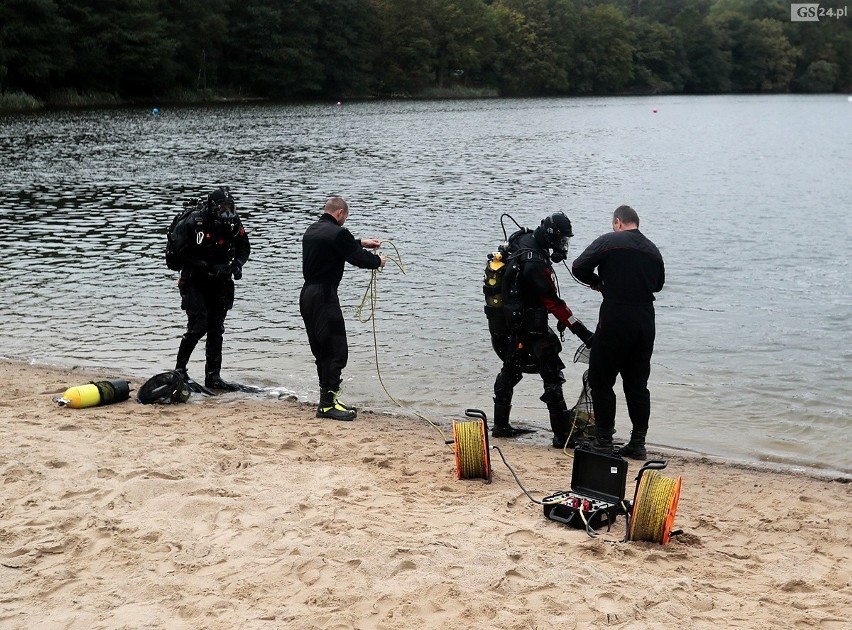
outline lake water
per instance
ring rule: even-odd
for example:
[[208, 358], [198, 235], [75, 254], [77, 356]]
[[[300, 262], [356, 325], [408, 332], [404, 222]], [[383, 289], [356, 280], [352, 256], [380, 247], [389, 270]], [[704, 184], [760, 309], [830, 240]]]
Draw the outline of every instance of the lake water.
[[[2, 332], [0, 356], [43, 364], [105, 368], [141, 379], [172, 367], [184, 322], [174, 274], [163, 265], [164, 232], [181, 201], [221, 183], [231, 185], [254, 248], [226, 325], [224, 376], [311, 400], [317, 397], [315, 370], [298, 311], [302, 234], [329, 195], [342, 194], [350, 203], [353, 234], [393, 240], [407, 269], [405, 276], [393, 265], [379, 275], [375, 349], [372, 324], [356, 321], [354, 311], [370, 280], [368, 271], [348, 267], [341, 290], [351, 347], [343, 398], [364, 407], [401, 413], [400, 422], [419, 422], [414, 411], [444, 423], [471, 406], [491, 411], [492, 385], [500, 364], [491, 348], [482, 309], [481, 281], [485, 257], [503, 238], [499, 218], [504, 211], [529, 228], [554, 211], [565, 210], [575, 226], [569, 261], [610, 226], [611, 210], [625, 202], [640, 213], [642, 231], [656, 243], [666, 259], [667, 283], [657, 302], [657, 340], [650, 383], [652, 398], [650, 442], [739, 460], [852, 472], [850, 452], [852, 353], [850, 243], [852, 104], [842, 95], [488, 100], [162, 108], [156, 119], [148, 108], [7, 115], [0, 118], [0, 215]], [[546, 447], [550, 431], [539, 378], [527, 376], [516, 391], [513, 419], [543, 428], [530, 439]], [[565, 267], [557, 266], [563, 298], [592, 329], [601, 296], [573, 282]], [[585, 365], [571, 363], [577, 338], [566, 338], [566, 400], [577, 399]], [[617, 437], [628, 435], [630, 425], [618, 384]], [[203, 373], [203, 348], [197, 349], [189, 371], [199, 379]], [[384, 384], [404, 408], [389, 400], [377, 376], [376, 354]]]

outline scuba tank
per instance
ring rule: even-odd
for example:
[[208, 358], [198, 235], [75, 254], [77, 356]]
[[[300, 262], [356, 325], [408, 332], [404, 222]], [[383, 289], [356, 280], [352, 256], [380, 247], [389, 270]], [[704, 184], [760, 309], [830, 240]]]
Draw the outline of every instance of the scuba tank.
[[[531, 231], [519, 226], [519, 230], [507, 238], [504, 227], [504, 241], [495, 251], [488, 254], [484, 272], [482, 288], [485, 300], [484, 310], [487, 320], [493, 348], [502, 361], [506, 357], [513, 326], [518, 316], [507, 317], [507, 310], [513, 314], [518, 311], [522, 314], [522, 307], [518, 300], [516, 279], [519, 268], [516, 257], [510, 250], [517, 237]], [[513, 283], [514, 291], [508, 290]]]
[[502, 283], [506, 265], [505, 260], [508, 252], [504, 249], [505, 245], [501, 245], [498, 251], [488, 255], [488, 261], [486, 265], [483, 283], [483, 291], [486, 303], [486, 314], [488, 314], [488, 307], [495, 308], [502, 308]]
[[77, 409], [97, 406], [121, 402], [128, 399], [130, 390], [129, 382], [124, 380], [90, 382], [85, 385], [68, 388], [62, 396], [54, 399], [59, 405]]

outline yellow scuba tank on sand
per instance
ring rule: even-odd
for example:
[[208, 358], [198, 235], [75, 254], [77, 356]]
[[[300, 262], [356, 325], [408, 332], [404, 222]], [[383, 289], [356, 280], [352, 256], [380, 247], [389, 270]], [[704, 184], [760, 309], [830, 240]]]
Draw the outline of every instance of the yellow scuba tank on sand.
[[125, 380], [113, 380], [111, 381], [100, 381], [69, 388], [61, 396], [54, 399], [59, 405], [77, 409], [97, 406], [121, 402], [128, 399], [130, 390], [129, 382]]

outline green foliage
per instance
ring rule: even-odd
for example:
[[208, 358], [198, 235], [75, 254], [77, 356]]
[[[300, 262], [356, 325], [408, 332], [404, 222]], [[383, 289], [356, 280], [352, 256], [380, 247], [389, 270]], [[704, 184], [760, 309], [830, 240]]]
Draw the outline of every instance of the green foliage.
[[571, 0], [502, 0], [494, 5], [495, 23], [496, 53], [493, 66], [494, 83], [504, 94], [565, 94], [571, 91], [570, 73], [574, 65], [574, 55], [578, 10]]
[[574, 83], [579, 93], [610, 93], [622, 91], [633, 78], [633, 51], [627, 19], [619, 9], [609, 5], [600, 5], [589, 8], [581, 13], [576, 45]]
[[581, 94], [839, 91], [852, 90], [852, 17], [815, 23], [791, 23], [787, 0], [125, 0], [4, 0], [0, 5], [0, 108], [30, 93], [37, 101], [69, 103], [135, 99], [205, 100], [225, 96], [273, 98], [344, 98], [370, 96], [549, 95]]
[[320, 90], [321, 67], [317, 59], [317, 34], [321, 20], [310, 0], [300, 0], [284, 3], [273, 0], [244, 0], [232, 5], [228, 21], [231, 25], [228, 49], [225, 54], [227, 67], [226, 80], [240, 91], [274, 97], [303, 97], [317, 94]]
[[682, 92], [689, 72], [685, 48], [682, 42], [680, 33], [676, 28], [658, 23], [645, 18], [637, 18], [630, 21], [631, 37], [633, 44], [633, 63], [634, 69], [633, 88], [637, 91], [653, 93], [661, 93]]
[[791, 82], [797, 54], [784, 34], [780, 23], [769, 19], [750, 20], [741, 13], [725, 12], [711, 17], [719, 32], [723, 47], [729, 49], [731, 54], [731, 82], [733, 90], [745, 92], [780, 92], [787, 91]]
[[812, 93], [827, 92], [833, 92], [837, 83], [839, 71], [837, 64], [822, 60], [810, 63], [805, 72], [797, 81], [797, 87], [799, 91]]
[[129, 96], [150, 94], [168, 86], [172, 79], [163, 72], [176, 47], [166, 36], [166, 24], [160, 17], [155, 0], [136, 0], [124, 3], [116, 3], [111, 0], [68, 0], [62, 4], [62, 15], [71, 26], [70, 44], [74, 65], [69, 73], [67, 86]]
[[379, 51], [378, 44], [380, 28], [379, 15], [371, 0], [320, 0], [319, 13], [322, 17], [318, 35], [317, 59], [323, 69], [320, 93], [337, 98], [359, 96], [372, 93], [375, 89], [374, 66]]
[[88, 91], [80, 93], [70, 87], [52, 92], [48, 96], [46, 100], [47, 104], [54, 107], [91, 107], [95, 106], [99, 107], [117, 105], [121, 103], [121, 99], [115, 94]]
[[40, 109], [44, 106], [43, 102], [28, 94], [19, 91], [17, 92], [0, 93], [0, 111], [30, 111]]
[[4, 0], [0, 6], [0, 91], [7, 84], [16, 89], [39, 91], [72, 66], [68, 48], [69, 24], [60, 14], [56, 3], [52, 0]]
[[179, 85], [181, 90], [199, 90], [204, 91], [217, 87], [224, 50], [229, 46], [229, 30], [226, 15], [229, 4], [228, 0], [159, 0], [159, 11], [165, 26], [164, 37], [174, 43], [174, 54], [164, 62], [164, 73], [174, 78], [175, 85]]

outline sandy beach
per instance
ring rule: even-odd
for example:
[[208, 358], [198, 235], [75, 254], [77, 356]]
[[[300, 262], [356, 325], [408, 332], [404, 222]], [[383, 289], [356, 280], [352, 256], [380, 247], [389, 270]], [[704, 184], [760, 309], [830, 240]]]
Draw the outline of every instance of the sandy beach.
[[[684, 453], [650, 454], [669, 461], [663, 474], [684, 479], [675, 525], [684, 532], [666, 545], [624, 541], [624, 517], [597, 538], [544, 518], [541, 506], [528, 499], [497, 454], [493, 455], [493, 483], [457, 479], [453, 453], [437, 430], [418, 418], [361, 412], [352, 424], [316, 419], [311, 405], [244, 394], [193, 397], [187, 405], [140, 405], [133, 401], [81, 410], [60, 407], [52, 400], [70, 386], [119, 375], [0, 362], [0, 403], [2, 498], [0, 505], [0, 628], [380, 628], [852, 628], [852, 524], [849, 480], [814, 474], [737, 465]], [[537, 499], [570, 486], [572, 460], [557, 449], [494, 440], [531, 495]], [[630, 461], [626, 492], [631, 498], [639, 463]]]

